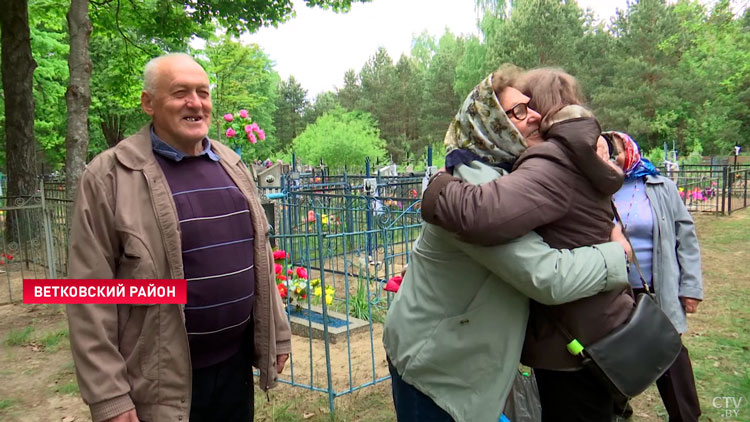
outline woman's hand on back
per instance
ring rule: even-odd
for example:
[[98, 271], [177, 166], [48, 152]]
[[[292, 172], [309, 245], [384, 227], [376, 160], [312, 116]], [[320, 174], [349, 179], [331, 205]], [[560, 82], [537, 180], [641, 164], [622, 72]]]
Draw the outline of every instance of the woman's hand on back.
[[633, 251], [631, 245], [623, 233], [621, 224], [619, 222], [614, 225], [611, 234], [611, 241], [620, 243], [623, 247], [625, 251], [626, 257], [628, 263], [632, 262]]

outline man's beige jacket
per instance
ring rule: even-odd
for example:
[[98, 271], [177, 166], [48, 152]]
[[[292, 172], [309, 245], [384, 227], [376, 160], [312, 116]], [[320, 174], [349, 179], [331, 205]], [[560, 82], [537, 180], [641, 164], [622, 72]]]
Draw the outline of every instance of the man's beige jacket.
[[[83, 172], [78, 189], [70, 236], [69, 277], [91, 279], [182, 279], [181, 237], [177, 214], [168, 183], [153, 154], [148, 126], [96, 157]], [[90, 408], [94, 422], [106, 420], [135, 407], [140, 420], [152, 422], [187, 421], [190, 413], [192, 373], [182, 305], [172, 304], [142, 305], [71, 305], [67, 306], [71, 346], [81, 395]], [[269, 225], [259, 201], [257, 190], [248, 171], [237, 155], [221, 143], [211, 141], [211, 147], [221, 158], [221, 164], [248, 200], [255, 233], [254, 254], [256, 285], [256, 301], [254, 305], [254, 364], [260, 371], [260, 388], [265, 391], [274, 386], [276, 381], [275, 356], [291, 352], [291, 332], [273, 276], [273, 261], [268, 240]]]

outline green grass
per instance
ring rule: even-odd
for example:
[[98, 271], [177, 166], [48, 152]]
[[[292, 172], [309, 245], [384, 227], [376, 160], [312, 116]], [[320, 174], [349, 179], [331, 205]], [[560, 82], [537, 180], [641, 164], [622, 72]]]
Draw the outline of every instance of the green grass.
[[68, 338], [68, 328], [62, 328], [55, 331], [47, 333], [41, 336], [39, 340], [40, 344], [44, 347], [44, 350], [53, 351], [58, 349], [61, 341]]
[[[702, 252], [705, 298], [697, 313], [689, 317], [690, 328], [683, 341], [689, 349], [704, 417], [702, 421], [714, 420], [745, 421], [750, 420], [750, 322], [750, 276], [747, 270], [750, 248], [750, 213], [746, 210], [729, 217], [707, 217], [698, 219], [698, 231]], [[714, 399], [723, 397], [742, 398], [738, 416], [731, 418], [722, 413], [726, 409], [714, 407]]]
[[2, 411], [11, 407], [18, 401], [14, 399], [0, 399], [0, 411]]
[[71, 395], [75, 395], [79, 393], [79, 388], [77, 383], [75, 380], [71, 380], [54, 388], [54, 392], [61, 394]]
[[29, 342], [31, 335], [34, 330], [34, 326], [30, 325], [20, 330], [11, 330], [6, 337], [5, 344], [9, 346], [18, 346], [26, 344]]

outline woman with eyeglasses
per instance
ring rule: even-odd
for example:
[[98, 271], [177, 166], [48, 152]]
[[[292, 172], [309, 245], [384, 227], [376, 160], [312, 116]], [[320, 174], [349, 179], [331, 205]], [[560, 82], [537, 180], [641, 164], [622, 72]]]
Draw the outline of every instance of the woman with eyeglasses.
[[[411, 254], [409, 267], [388, 311], [383, 339], [392, 380], [394, 404], [399, 422], [495, 422], [500, 417], [518, 367], [528, 314], [529, 298], [548, 304], [563, 303], [611, 290], [620, 291], [630, 285], [620, 282], [620, 268], [625, 268], [624, 249], [618, 242], [609, 242], [609, 233], [601, 237], [595, 246], [566, 251], [551, 250], [536, 233], [530, 231], [503, 245], [484, 247], [460, 241], [456, 236], [435, 225], [424, 224]], [[541, 146], [526, 149], [530, 145], [543, 143], [538, 131], [542, 116], [528, 106], [529, 97], [512, 87], [521, 70], [511, 66], [503, 66], [477, 85], [467, 97], [446, 133], [445, 143], [455, 176], [474, 184], [515, 176], [504, 172], [520, 157]], [[531, 182], [512, 184], [536, 200], [545, 201], [545, 193]], [[526, 208], [514, 216], [520, 220], [525, 218]], [[611, 218], [600, 228], [610, 230]], [[599, 131], [595, 130], [589, 135], [596, 139]], [[534, 173], [526, 176], [535, 180]]]
[[[513, 121], [524, 117], [531, 107], [541, 114], [540, 132], [545, 141], [529, 142], [529, 148], [515, 161], [511, 175], [477, 186], [447, 175], [436, 176], [423, 194], [422, 216], [425, 220], [457, 234], [463, 241], [493, 246], [534, 230], [553, 248], [571, 248], [604, 242], [609, 238], [614, 225], [611, 197], [622, 185], [622, 173], [612, 162], [597, 155], [597, 146], [606, 149], [599, 124], [591, 113], [581, 106], [583, 95], [575, 78], [559, 69], [541, 68], [525, 72], [515, 84], [530, 99], [528, 104], [511, 104], [504, 109]], [[521, 361], [535, 370], [542, 408], [542, 420], [546, 422], [608, 422], [614, 418], [614, 399], [603, 382], [593, 373], [583, 368], [583, 359], [567, 350], [568, 340], [561, 327], [585, 346], [601, 338], [626, 321], [635, 305], [632, 290], [629, 286], [556, 306], [532, 301]]]
[[[638, 144], [627, 134], [620, 132], [607, 132], [603, 134], [616, 148], [616, 163], [625, 171], [625, 184], [614, 196], [619, 215], [632, 244], [649, 287], [656, 294], [658, 303], [680, 334], [688, 331], [686, 314], [695, 312], [703, 296], [700, 250], [693, 220], [680, 196], [676, 185], [669, 179], [660, 175], [657, 169], [646, 159], [640, 156]], [[697, 422], [701, 413], [692, 367], [687, 349], [683, 346], [680, 354], [672, 365], [656, 383], [671, 422]], [[644, 291], [636, 269], [630, 268], [630, 281], [636, 293]], [[615, 404], [617, 413], [627, 415], [633, 414], [631, 407], [622, 401]]]

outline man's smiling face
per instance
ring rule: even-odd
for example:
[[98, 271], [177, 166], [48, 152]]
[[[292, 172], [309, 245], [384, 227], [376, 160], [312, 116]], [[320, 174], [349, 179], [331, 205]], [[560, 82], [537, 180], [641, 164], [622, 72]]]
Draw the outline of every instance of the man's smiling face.
[[200, 142], [208, 133], [212, 108], [208, 76], [201, 66], [194, 61], [186, 57], [175, 57], [166, 59], [159, 64], [156, 82], [153, 92], [144, 91], [141, 98], [144, 111], [152, 117], [155, 132], [163, 140], [173, 146], [190, 154], [194, 154], [200, 151], [201, 146]]

